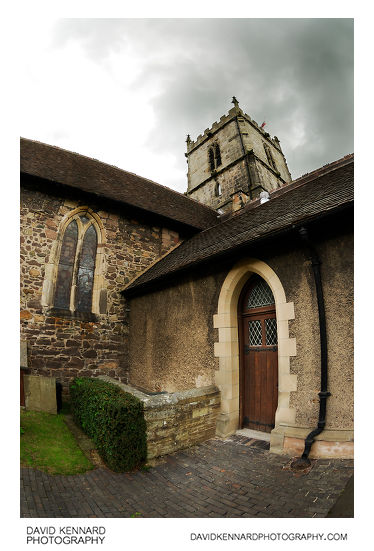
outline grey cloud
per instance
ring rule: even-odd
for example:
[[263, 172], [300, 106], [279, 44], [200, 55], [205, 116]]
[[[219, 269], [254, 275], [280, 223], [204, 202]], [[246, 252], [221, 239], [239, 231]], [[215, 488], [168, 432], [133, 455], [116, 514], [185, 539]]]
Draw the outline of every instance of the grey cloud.
[[[148, 141], [148, 147], [157, 152], [166, 151], [173, 154], [177, 166], [185, 171], [185, 139], [187, 132], [194, 139], [230, 108], [231, 95], [237, 95], [242, 109], [260, 123], [266, 119], [270, 133], [280, 138], [293, 178], [353, 151], [353, 19], [207, 19], [143, 20], [65, 20], [56, 29], [55, 48], [70, 39], [78, 40], [85, 46], [87, 55], [99, 63], [104, 63], [110, 53], [129, 48], [142, 55], [141, 73], [133, 86], [151, 88], [156, 81], [162, 90], [152, 101], [156, 122], [155, 129]], [[305, 139], [295, 144], [295, 124], [305, 129]]]

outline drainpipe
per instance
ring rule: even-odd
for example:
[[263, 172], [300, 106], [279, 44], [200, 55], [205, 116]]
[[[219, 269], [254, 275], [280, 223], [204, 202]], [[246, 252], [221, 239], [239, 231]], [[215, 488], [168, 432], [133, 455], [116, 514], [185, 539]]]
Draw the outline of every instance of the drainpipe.
[[305, 444], [304, 451], [301, 457], [294, 461], [291, 466], [296, 469], [303, 469], [310, 466], [309, 453], [316, 436], [324, 430], [326, 422], [326, 405], [327, 399], [331, 394], [327, 391], [328, 377], [328, 360], [327, 341], [326, 318], [320, 267], [321, 263], [317, 252], [313, 244], [309, 238], [308, 231], [304, 226], [299, 229], [299, 234], [307, 249], [313, 271], [317, 297], [319, 319], [320, 339], [321, 373], [321, 383], [319, 395], [320, 402], [319, 407], [319, 411], [318, 424], [316, 428], [308, 434], [305, 440]]

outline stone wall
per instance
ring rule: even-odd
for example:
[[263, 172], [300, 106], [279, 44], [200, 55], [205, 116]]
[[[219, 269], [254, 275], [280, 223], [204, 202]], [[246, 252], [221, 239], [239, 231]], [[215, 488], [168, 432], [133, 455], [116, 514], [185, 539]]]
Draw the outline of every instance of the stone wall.
[[107, 376], [99, 378], [118, 385], [126, 392], [133, 394], [142, 401], [144, 408], [144, 415], [147, 426], [147, 458], [150, 459], [164, 455], [192, 446], [215, 436], [216, 424], [216, 419], [219, 412], [220, 402], [220, 395], [217, 387], [211, 386], [172, 393], [166, 393], [153, 396], [142, 392], [128, 385], [118, 383]]
[[[257, 124], [247, 116], [242, 117], [241, 129], [243, 134], [243, 139], [244, 145], [247, 150], [253, 150], [255, 156], [262, 160], [267, 166], [270, 166], [265, 152], [264, 143], [270, 150], [276, 166], [276, 168], [279, 172], [282, 179], [286, 182], [291, 182], [291, 177], [284, 157], [279, 147], [275, 147], [274, 140], [266, 138], [267, 132], [262, 131], [257, 127], [253, 125]], [[268, 178], [276, 181], [275, 175], [274, 177], [269, 170]], [[277, 185], [272, 185], [270, 189], [280, 187]]]
[[261, 182], [266, 191], [271, 192], [281, 187], [278, 179], [271, 170], [264, 166], [261, 162], [257, 161], [256, 166], [259, 176]]
[[[203, 185], [194, 190], [189, 196], [198, 201], [215, 209], [221, 208], [225, 211], [231, 211], [232, 194], [238, 191], [248, 191], [248, 178], [244, 159], [243, 159], [225, 171], [220, 172], [213, 178], [212, 178]], [[217, 185], [220, 185], [221, 190], [221, 194], [217, 196]]]
[[[251, 156], [250, 164], [256, 165], [257, 176], [251, 175], [251, 188], [255, 198], [259, 192], [257, 188], [259, 184], [268, 191], [276, 189], [286, 182], [291, 182], [291, 177], [277, 138], [271, 139], [268, 133], [262, 129], [247, 115], [240, 110], [237, 114], [233, 108], [227, 117], [222, 117], [219, 123], [215, 123], [193, 142], [188, 142], [188, 189], [187, 194], [193, 198], [216, 209], [230, 210], [226, 205], [231, 202], [231, 195], [239, 190], [249, 194], [249, 186], [247, 168], [243, 157], [244, 151]], [[216, 174], [212, 176], [208, 157], [208, 153], [211, 146], [217, 143], [220, 148], [222, 164], [216, 167]], [[276, 168], [271, 166], [263, 145], [270, 151]], [[235, 116], [238, 115], [238, 122], [243, 143], [242, 147]], [[222, 193], [219, 197], [216, 192], [219, 183]]]
[[192, 191], [197, 186], [207, 179], [211, 174], [208, 157], [208, 151], [213, 143], [218, 143], [220, 148], [222, 164], [218, 167], [220, 171], [234, 160], [238, 159], [242, 155], [242, 151], [235, 120], [233, 120], [221, 128], [212, 138], [205, 141], [192, 152], [188, 155], [188, 192]]
[[[127, 380], [127, 356], [126, 351], [128, 327], [126, 305], [120, 292], [130, 280], [178, 242], [179, 236], [174, 230], [152, 225], [146, 221], [124, 216], [115, 207], [104, 210], [100, 203], [87, 205], [76, 199], [47, 195], [42, 191], [28, 187], [21, 190], [21, 243], [20, 247], [21, 271], [21, 336], [28, 344], [28, 366], [33, 374], [56, 377], [63, 385], [65, 393], [70, 380], [77, 375], [92, 376], [105, 373], [120, 380]], [[100, 294], [100, 308], [92, 315], [64, 315], [53, 310], [53, 288], [49, 294], [44, 292], [50, 269], [58, 261], [53, 252], [61, 235], [61, 224], [72, 211], [80, 206], [88, 206], [102, 224], [103, 241], [100, 251], [102, 262], [100, 274], [97, 278]]]

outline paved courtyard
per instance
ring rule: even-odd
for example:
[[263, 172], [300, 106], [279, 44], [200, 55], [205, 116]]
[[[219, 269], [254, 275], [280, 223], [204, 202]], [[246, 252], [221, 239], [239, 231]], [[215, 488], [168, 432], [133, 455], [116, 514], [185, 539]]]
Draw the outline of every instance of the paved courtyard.
[[238, 435], [225, 439], [214, 438], [202, 444], [170, 455], [161, 460], [152, 468], [131, 473], [115, 473], [103, 467], [98, 468], [81, 475], [68, 476], [50, 475], [33, 469], [23, 468], [21, 472], [21, 517], [52, 517], [73, 518], [132, 517], [130, 516], [179, 518], [186, 517], [298, 517], [309, 518], [326, 516], [339, 497], [353, 473], [353, 460], [328, 459], [312, 461], [312, 467], [308, 474], [293, 473], [289, 468], [290, 458], [273, 454], [268, 451], [269, 443]]

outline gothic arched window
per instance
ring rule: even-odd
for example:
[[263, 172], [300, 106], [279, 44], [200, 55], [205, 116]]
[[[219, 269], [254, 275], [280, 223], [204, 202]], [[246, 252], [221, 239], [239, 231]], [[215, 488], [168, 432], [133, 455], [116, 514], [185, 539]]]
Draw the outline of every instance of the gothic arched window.
[[87, 213], [83, 213], [73, 219], [67, 226], [63, 237], [57, 270], [57, 274], [54, 297], [54, 307], [57, 308], [81, 312], [92, 312], [92, 300], [94, 277], [98, 238], [96, 229], [91, 218], [87, 216]]
[[218, 144], [215, 144], [215, 155], [216, 167], [217, 167], [221, 165], [221, 158], [220, 149]]
[[213, 171], [215, 170], [215, 164], [214, 151], [212, 147], [209, 150], [209, 162], [210, 170]]
[[215, 143], [214, 145], [209, 148], [208, 152], [209, 166], [212, 173], [216, 168], [222, 164], [221, 159], [220, 147], [219, 147], [218, 143]]
[[251, 280], [252, 284], [247, 299], [247, 309], [251, 309], [265, 306], [274, 304], [274, 297], [272, 292], [268, 284], [261, 278], [257, 276], [253, 276]]
[[268, 162], [271, 167], [275, 170], [277, 170], [277, 169], [272, 153], [270, 148], [267, 144], [263, 143], [263, 145]]

